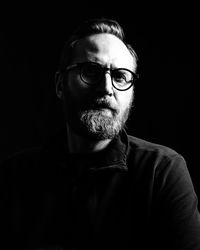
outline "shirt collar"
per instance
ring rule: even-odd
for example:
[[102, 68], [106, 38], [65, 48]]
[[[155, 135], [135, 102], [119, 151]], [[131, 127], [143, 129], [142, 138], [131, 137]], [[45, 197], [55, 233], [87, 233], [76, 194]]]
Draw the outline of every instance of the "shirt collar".
[[117, 169], [123, 171], [128, 171], [126, 163], [127, 154], [128, 150], [128, 137], [126, 131], [124, 130], [115, 138], [112, 141], [108, 146], [108, 147], [100, 152], [95, 153], [83, 154], [70, 154], [67, 147], [67, 134], [65, 129], [57, 131], [59, 132], [53, 137], [51, 139], [46, 145], [46, 149], [50, 154], [56, 161], [61, 167], [66, 167], [69, 161], [75, 165], [76, 160], [77, 161], [87, 162], [87, 169], [94, 171], [98, 171], [108, 169]]

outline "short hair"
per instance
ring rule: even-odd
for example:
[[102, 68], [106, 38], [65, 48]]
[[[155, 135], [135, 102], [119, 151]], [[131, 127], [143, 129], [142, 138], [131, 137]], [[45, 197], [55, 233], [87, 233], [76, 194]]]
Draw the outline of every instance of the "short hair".
[[126, 42], [125, 37], [124, 31], [120, 24], [115, 20], [106, 18], [96, 18], [94, 19], [90, 19], [84, 22], [74, 31], [66, 42], [62, 51], [60, 59], [58, 71], [63, 72], [64, 72], [65, 68], [70, 64], [73, 58], [73, 54], [75, 46], [79, 40], [90, 35], [97, 34], [105, 33], [114, 35], [122, 41], [126, 46], [130, 53], [136, 61], [136, 69], [137, 67], [138, 61], [138, 57], [131, 45]]

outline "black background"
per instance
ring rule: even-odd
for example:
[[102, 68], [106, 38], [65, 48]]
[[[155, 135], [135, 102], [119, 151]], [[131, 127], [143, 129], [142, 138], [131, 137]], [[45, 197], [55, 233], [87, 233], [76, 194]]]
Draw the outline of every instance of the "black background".
[[137, 3], [132, 1], [111, 2], [107, 1], [84, 1], [84, 3], [75, 2], [71, 3], [52, 2], [45, 5], [37, 4], [11, 4], [2, 8], [1, 51], [2, 68], [0, 96], [1, 100], [0, 111], [1, 118], [0, 141], [0, 161], [13, 152], [40, 144], [48, 134], [54, 131], [60, 126], [61, 118], [60, 104], [55, 95], [54, 82], [54, 74], [57, 68], [60, 53], [68, 34], [82, 21], [90, 17], [107, 17], [116, 19], [124, 28], [128, 42], [132, 44], [138, 54], [140, 61], [140, 79], [137, 83], [136, 90], [135, 109], [128, 124], [130, 133], [134, 135], [150, 141], [166, 145], [173, 148], [185, 157], [198, 195], [200, 194], [199, 146], [197, 136], [199, 128], [197, 124], [199, 113], [198, 103], [199, 65], [198, 49], [199, 45], [197, 40], [199, 31], [198, 7], [191, 2], [176, 4], [172, 3], [148, 4], [144, 2]]

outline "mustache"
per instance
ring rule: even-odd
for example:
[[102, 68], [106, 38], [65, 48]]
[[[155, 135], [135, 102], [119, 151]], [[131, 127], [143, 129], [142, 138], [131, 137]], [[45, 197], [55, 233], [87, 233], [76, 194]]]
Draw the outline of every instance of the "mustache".
[[109, 109], [115, 113], [119, 113], [119, 109], [118, 108], [116, 105], [114, 105], [112, 101], [108, 100], [108, 98], [96, 98], [98, 99], [94, 99], [90, 100], [89, 104], [87, 106], [90, 108], [95, 109], [99, 109], [104, 108]]

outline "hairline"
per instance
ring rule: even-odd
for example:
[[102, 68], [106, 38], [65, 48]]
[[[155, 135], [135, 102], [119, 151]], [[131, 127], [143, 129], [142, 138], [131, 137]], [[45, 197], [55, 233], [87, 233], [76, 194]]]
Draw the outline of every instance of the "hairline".
[[[78, 39], [72, 42], [71, 45], [70, 45], [73, 50], [74, 50], [73, 55], [75, 55], [75, 52], [76, 48], [81, 40], [83, 40], [95, 35], [97, 35], [106, 34], [111, 35], [119, 39], [125, 46], [131, 56], [133, 60], [133, 65], [135, 65], [135, 67], [133, 67], [136, 71], [137, 67], [137, 56], [134, 52], [133, 54], [132, 51], [127, 45], [124, 41], [123, 41], [117, 36], [111, 33], [105, 32], [101, 32], [103, 33], [92, 33], [80, 38], [81, 39]], [[71, 63], [73, 60], [72, 58]]]
[[122, 27], [117, 21], [109, 19], [101, 18], [95, 20], [93, 19], [88, 22], [84, 23], [88, 25], [84, 26], [81, 26], [71, 35], [69, 39], [66, 43], [64, 47], [61, 55], [59, 67], [59, 71], [65, 70], [65, 67], [69, 65], [73, 61], [74, 53], [75, 48], [79, 41], [87, 37], [97, 34], [108, 34], [113, 35], [120, 40], [125, 46], [129, 52], [133, 59], [135, 66], [134, 70], [137, 71], [138, 65], [138, 57], [135, 51], [132, 46], [125, 41], [125, 36], [124, 31]]

